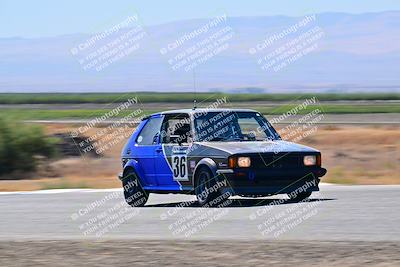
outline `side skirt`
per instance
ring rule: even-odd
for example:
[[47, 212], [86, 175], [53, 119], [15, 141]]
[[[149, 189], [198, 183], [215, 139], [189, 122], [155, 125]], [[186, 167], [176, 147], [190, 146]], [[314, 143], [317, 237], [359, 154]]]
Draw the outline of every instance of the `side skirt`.
[[193, 194], [194, 190], [193, 187], [183, 186], [181, 190], [179, 186], [144, 186], [143, 189], [150, 193], [154, 193], [167, 194], [171, 193], [176, 194]]

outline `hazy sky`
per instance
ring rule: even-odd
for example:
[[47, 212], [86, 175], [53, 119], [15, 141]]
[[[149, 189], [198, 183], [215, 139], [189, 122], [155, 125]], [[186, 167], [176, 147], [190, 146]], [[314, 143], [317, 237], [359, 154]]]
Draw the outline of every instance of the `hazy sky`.
[[105, 1], [101, 0], [70, 0], [66, 1], [48, 0], [23, 1], [17, 0], [0, 0], [0, 37], [31, 37], [50, 36], [74, 33], [86, 33], [97, 32], [114, 23], [118, 23], [129, 15], [137, 14], [144, 25], [151, 25], [186, 19], [211, 17], [218, 14], [225, 13], [229, 16], [260, 16], [281, 15], [298, 16], [311, 13], [330, 12], [339, 12], [358, 13], [394, 10], [400, 10], [400, 0], [336, 0], [332, 1], [322, 0], [249, 0], [243, 1], [223, 0], [219, 1], [213, 0], [192, 1], [166, 0], [155, 1], [147, 0], [136, 1], [130, 0]]

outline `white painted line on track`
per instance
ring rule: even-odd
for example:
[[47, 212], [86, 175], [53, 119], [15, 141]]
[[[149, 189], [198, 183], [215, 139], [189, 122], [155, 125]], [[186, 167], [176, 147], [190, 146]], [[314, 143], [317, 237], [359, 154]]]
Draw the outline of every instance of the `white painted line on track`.
[[[30, 194], [51, 194], [74, 193], [93, 193], [116, 192], [122, 192], [122, 187], [120, 188], [96, 189], [88, 189], [84, 188], [80, 189], [53, 189], [47, 190], [25, 191], [20, 191], [0, 192], [0, 195], [6, 195], [21, 194], [25, 195]], [[350, 185], [338, 184], [324, 183], [320, 183], [321, 188], [327, 189], [328, 191], [340, 189], [341, 190], [353, 190], [380, 189], [400, 189], [400, 185]]]
[[78, 192], [81, 193], [88, 193], [107, 192], [116, 192], [121, 191], [122, 193], [122, 188], [110, 188], [108, 189], [54, 189], [46, 190], [26, 191], [16, 191], [4, 192], [0, 192], [0, 195], [22, 194], [51, 194], [70, 193]]

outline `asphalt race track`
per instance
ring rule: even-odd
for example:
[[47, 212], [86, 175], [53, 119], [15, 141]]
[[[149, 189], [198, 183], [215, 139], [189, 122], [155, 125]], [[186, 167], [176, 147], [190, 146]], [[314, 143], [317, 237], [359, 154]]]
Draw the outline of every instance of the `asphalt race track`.
[[[88, 190], [82, 189], [41, 191], [26, 193], [0, 193], [0, 266], [79, 266], [83, 263], [98, 266], [115, 266], [123, 265], [147, 266], [154, 264], [196, 266], [206, 265], [217, 266], [264, 265], [271, 262], [275, 266], [362, 266], [400, 266], [400, 186], [350, 186], [322, 185], [320, 194], [313, 194], [310, 201], [302, 203], [291, 203], [284, 195], [261, 199], [233, 199], [226, 208], [199, 208], [191, 196], [169, 194], [165, 195], [152, 194], [146, 207], [140, 208], [130, 208], [124, 204], [121, 190]], [[175, 208], [176, 204], [184, 207]]]
[[[373, 241], [400, 241], [400, 186], [348, 186], [322, 185], [321, 193], [317, 196], [313, 194], [310, 202], [294, 203], [287, 201], [285, 194], [263, 199], [235, 199], [225, 208], [199, 208], [195, 202], [183, 202], [193, 200], [193, 196], [166, 194], [152, 194], [146, 206], [142, 208], [131, 208], [123, 203], [122, 193], [119, 189], [102, 191], [96, 190], [64, 190], [37, 191], [30, 193], [0, 193], [0, 240], [31, 239], [96, 238], [96, 236], [106, 238], [165, 239], [185, 238], [194, 239], [250, 239], [307, 240], [333, 240], [348, 241], [352, 240]], [[186, 225], [192, 229], [196, 225], [203, 225], [194, 233], [182, 230]], [[279, 230], [268, 232], [266, 226], [276, 225]], [[291, 228], [277, 225], [284, 220]], [[183, 208], [174, 208], [178, 204], [182, 204]], [[103, 222], [111, 217], [115, 220]], [[303, 212], [291, 218], [298, 211]], [[113, 228], [105, 228], [113, 223]], [[268, 220], [272, 218], [278, 218], [273, 221]], [[123, 220], [117, 223], [118, 219]]]

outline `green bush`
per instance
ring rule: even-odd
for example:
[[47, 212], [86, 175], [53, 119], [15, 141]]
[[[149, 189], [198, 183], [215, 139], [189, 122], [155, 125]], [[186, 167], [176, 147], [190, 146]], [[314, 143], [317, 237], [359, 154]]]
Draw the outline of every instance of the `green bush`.
[[25, 172], [34, 171], [38, 162], [38, 156], [51, 157], [55, 155], [55, 139], [46, 137], [43, 132], [43, 128], [38, 125], [29, 125], [14, 121], [4, 116], [0, 116], [0, 176], [11, 173], [16, 171], [21, 172]]

